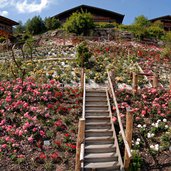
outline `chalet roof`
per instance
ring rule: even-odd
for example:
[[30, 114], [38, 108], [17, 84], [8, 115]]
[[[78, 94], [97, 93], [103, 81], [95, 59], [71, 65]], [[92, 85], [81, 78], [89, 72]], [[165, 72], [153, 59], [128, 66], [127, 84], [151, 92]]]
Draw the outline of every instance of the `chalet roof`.
[[95, 7], [86, 5], [82, 5], [75, 7], [60, 13], [52, 17], [58, 18], [59, 20], [63, 18], [68, 17], [74, 12], [79, 11], [81, 11], [81, 8], [84, 12], [85, 11], [89, 12], [93, 14], [97, 14], [110, 17], [115, 18], [116, 18], [116, 19], [118, 23], [122, 23], [124, 16], [124, 15], [111, 11], [108, 10]]
[[154, 22], [155, 21], [164, 19], [165, 20], [171, 20], [171, 15], [165, 15], [167, 16], [156, 17], [158, 18], [151, 19], [148, 21]]
[[0, 23], [4, 23], [4, 24], [12, 26], [20, 24], [12, 20], [2, 16], [0, 16]]

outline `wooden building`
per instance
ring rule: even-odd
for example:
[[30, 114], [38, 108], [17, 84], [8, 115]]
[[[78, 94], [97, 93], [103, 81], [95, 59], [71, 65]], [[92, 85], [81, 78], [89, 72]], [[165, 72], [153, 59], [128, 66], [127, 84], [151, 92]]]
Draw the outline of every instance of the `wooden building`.
[[2, 36], [6, 38], [7, 39], [11, 37], [13, 32], [12, 26], [13, 27], [14, 25], [18, 25], [18, 23], [12, 20], [2, 16], [0, 16], [0, 36]]
[[89, 12], [92, 14], [94, 22], [99, 23], [97, 22], [104, 23], [111, 23], [115, 22], [119, 24], [121, 24], [123, 20], [124, 16], [124, 15], [111, 11], [95, 7], [85, 5], [82, 5], [78, 6], [74, 8], [67, 10], [54, 16], [52, 16], [60, 20], [62, 24], [63, 23], [68, 19], [66, 18], [68, 18], [73, 14], [71, 13], [77, 12], [82, 12], [80, 11]]
[[149, 20], [150, 22], [161, 21], [162, 22], [164, 26], [164, 30], [167, 31], [171, 31], [171, 15], [166, 15], [168, 16], [163, 16]]

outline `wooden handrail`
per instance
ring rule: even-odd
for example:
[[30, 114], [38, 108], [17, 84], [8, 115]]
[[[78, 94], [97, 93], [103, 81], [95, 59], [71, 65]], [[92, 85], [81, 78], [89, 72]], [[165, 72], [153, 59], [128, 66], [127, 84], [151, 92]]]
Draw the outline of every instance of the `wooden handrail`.
[[[150, 87], [157, 87], [157, 83], [158, 84], [160, 84], [161, 88], [162, 87], [164, 86], [160, 83], [159, 83], [158, 82], [157, 76], [158, 77], [155, 73], [151, 72], [153, 73], [151, 74], [144, 73], [143, 69], [141, 68], [137, 62], [134, 64], [136, 64], [141, 73], [137, 73], [137, 75], [141, 75], [145, 77], [144, 78], [148, 81]], [[153, 86], [147, 77], [148, 76], [153, 76]]]
[[84, 158], [84, 147], [85, 131], [85, 96], [86, 92], [85, 87], [85, 76], [86, 76], [84, 72], [84, 69], [82, 69], [82, 77], [84, 78], [81, 78], [81, 87], [83, 91], [83, 102], [82, 117], [80, 120], [79, 118], [78, 134], [76, 148], [76, 160], [75, 171], [80, 171], [82, 166], [83, 166]]
[[109, 72], [107, 72], [108, 74], [108, 79], [112, 94], [114, 103], [115, 103], [116, 111], [119, 125], [122, 137], [124, 142], [125, 148], [129, 157], [132, 157], [131, 151], [128, 143], [126, 139], [126, 138], [123, 127], [121, 120], [120, 114], [117, 101], [116, 102], [116, 98], [112, 83]]
[[[114, 139], [114, 145], [116, 146], [116, 150], [118, 157], [118, 161], [120, 165], [120, 167], [121, 171], [124, 167], [121, 155], [119, 147], [117, 135], [115, 129], [114, 124], [112, 124], [113, 135]], [[106, 89], [107, 98], [107, 102], [109, 107], [109, 112], [111, 120], [111, 122], [113, 122], [112, 119], [113, 118], [111, 108], [110, 102], [109, 95]]]
[[[144, 73], [144, 72], [137, 62], [134, 64], [136, 64], [139, 70], [143, 75]], [[146, 75], [144, 75], [144, 77], [146, 80], [147, 81], [148, 81], [149, 86], [152, 87], [152, 85], [148, 79]]]
[[85, 78], [86, 76], [84, 72], [83, 77], [84, 77], [83, 80], [83, 108], [82, 115], [82, 119], [85, 119], [85, 100], [86, 90], [85, 86], [86, 80], [85, 82], [86, 79]]

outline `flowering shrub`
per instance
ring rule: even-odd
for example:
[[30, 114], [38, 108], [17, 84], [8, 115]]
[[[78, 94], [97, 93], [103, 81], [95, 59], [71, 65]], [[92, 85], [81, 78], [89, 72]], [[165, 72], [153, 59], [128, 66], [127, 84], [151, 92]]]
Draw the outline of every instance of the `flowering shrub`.
[[[21, 163], [25, 162], [29, 163], [30, 167], [35, 167], [34, 170], [39, 166], [39, 163], [45, 163], [49, 161], [57, 163], [61, 163], [65, 161], [69, 159], [69, 164], [68, 167], [73, 167], [73, 162], [70, 162], [69, 158], [73, 158], [76, 146], [76, 127], [78, 115], [80, 111], [80, 102], [81, 98], [79, 88], [69, 87], [62, 88], [59, 82], [52, 80], [49, 82], [42, 84], [37, 84], [34, 79], [29, 77], [24, 82], [19, 78], [12, 81], [1, 81], [0, 84], [0, 150], [0, 157], [2, 162], [11, 159], [16, 165], [19, 158]], [[36, 166], [31, 165], [32, 161], [31, 159], [37, 161]], [[66, 119], [69, 118], [72, 125], [67, 124]]]
[[[122, 119], [123, 125], [125, 125], [125, 120], [126, 108], [130, 107], [131, 113], [134, 117], [134, 123], [133, 136], [132, 149], [138, 154], [141, 159], [143, 158], [146, 163], [150, 165], [154, 165], [154, 161], [157, 165], [161, 164], [158, 158], [164, 154], [170, 154], [171, 142], [171, 129], [170, 131], [171, 123], [171, 110], [170, 106], [171, 98], [171, 93], [167, 90], [161, 88], [157, 89], [153, 88], [144, 88], [137, 95], [133, 96], [131, 91], [126, 89], [121, 89], [116, 91], [117, 100], [118, 102], [118, 106], [120, 110], [120, 114]], [[113, 106], [113, 110], [115, 113], [116, 108]], [[168, 163], [170, 160], [168, 158]]]

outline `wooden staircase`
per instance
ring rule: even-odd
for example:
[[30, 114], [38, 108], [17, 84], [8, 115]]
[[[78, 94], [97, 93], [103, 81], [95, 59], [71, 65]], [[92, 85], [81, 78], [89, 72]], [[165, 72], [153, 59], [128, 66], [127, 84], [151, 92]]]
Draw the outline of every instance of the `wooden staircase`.
[[123, 165], [122, 161], [115, 131], [114, 126], [112, 122], [112, 116], [109, 99], [108, 93], [107, 89], [88, 89], [86, 90], [85, 91], [85, 131], [84, 135], [85, 137], [84, 142], [83, 163], [81, 169], [81, 170], [88, 171], [108, 171], [123, 170]]

